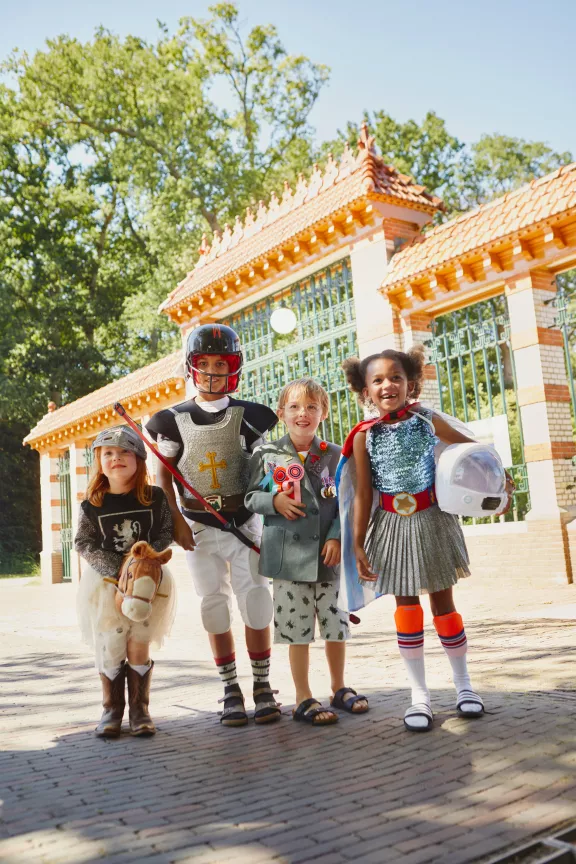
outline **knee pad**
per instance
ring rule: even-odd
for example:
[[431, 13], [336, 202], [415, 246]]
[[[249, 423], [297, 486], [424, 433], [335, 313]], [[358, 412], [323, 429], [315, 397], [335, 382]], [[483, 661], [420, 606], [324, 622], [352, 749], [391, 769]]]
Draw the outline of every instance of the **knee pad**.
[[263, 586], [255, 586], [246, 593], [243, 598], [238, 598], [239, 606], [244, 623], [249, 627], [256, 630], [260, 630], [266, 628], [271, 622], [273, 615], [273, 606], [272, 597], [268, 588]]
[[231, 621], [230, 603], [227, 597], [222, 594], [213, 594], [208, 596], [203, 597], [201, 603], [201, 615], [204, 628], [207, 632], [216, 635], [225, 633], [230, 629]]

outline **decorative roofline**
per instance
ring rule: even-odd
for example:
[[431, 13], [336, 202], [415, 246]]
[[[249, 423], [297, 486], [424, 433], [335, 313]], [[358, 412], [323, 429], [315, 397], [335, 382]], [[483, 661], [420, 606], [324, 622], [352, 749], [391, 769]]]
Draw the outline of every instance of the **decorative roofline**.
[[[113, 409], [114, 402], [122, 401], [129, 412], [137, 419], [151, 411], [156, 412], [167, 405], [180, 401], [183, 397], [185, 381], [183, 377], [171, 372], [165, 377], [135, 391], [131, 390], [129, 384], [130, 374], [107, 385], [100, 390], [109, 390], [103, 401], [95, 407], [80, 413], [72, 419], [69, 416], [71, 406], [81, 402], [85, 397], [54, 410], [49, 406], [48, 413], [24, 438], [23, 443], [40, 452], [66, 448], [76, 440], [83, 440], [92, 438], [103, 429], [118, 425], [122, 422]], [[180, 351], [161, 360], [173, 359], [175, 365], [180, 355]], [[87, 395], [97, 397], [98, 391]], [[61, 411], [64, 415], [60, 420], [59, 415]]]
[[[281, 200], [273, 192], [267, 205], [261, 200], [255, 212], [248, 207], [243, 221], [237, 216], [233, 228], [227, 223], [222, 233], [215, 231], [211, 245], [204, 234], [195, 267], [164, 301], [159, 309], [180, 324], [204, 317], [217, 307], [225, 307], [227, 299], [223, 295], [268, 279], [272, 273], [283, 270], [303, 258], [318, 257], [341, 236], [347, 236], [373, 222], [374, 214], [370, 201], [379, 201], [418, 210], [430, 215], [443, 208], [442, 201], [384, 162], [377, 152], [367, 124], [363, 122], [358, 143], [358, 151], [355, 155], [346, 144], [339, 163], [330, 153], [324, 171], [316, 163], [308, 182], [301, 173], [294, 192], [286, 180]], [[270, 234], [270, 244], [264, 242], [258, 250], [246, 250], [246, 258], [239, 255], [230, 259], [230, 268], [223, 267], [211, 275], [203, 272], [214, 261], [224, 258], [267, 228]], [[331, 190], [346, 183], [350, 184], [350, 193], [345, 202], [335, 197], [332, 209], [327, 199], [327, 212], [319, 215], [311, 212], [307, 221], [306, 205], [315, 199], [328, 198]], [[303, 219], [289, 226], [287, 217], [300, 210]], [[276, 231], [270, 231], [272, 225], [278, 226]]]
[[461, 290], [482, 289], [489, 283], [496, 282], [504, 283], [513, 273], [526, 268], [539, 268], [553, 272], [562, 272], [576, 266], [576, 207], [568, 211], [481, 244], [461, 255], [451, 256], [396, 280], [385, 279], [379, 290], [398, 311], [418, 312], [440, 298], [445, 303], [450, 303], [451, 295], [455, 299]]

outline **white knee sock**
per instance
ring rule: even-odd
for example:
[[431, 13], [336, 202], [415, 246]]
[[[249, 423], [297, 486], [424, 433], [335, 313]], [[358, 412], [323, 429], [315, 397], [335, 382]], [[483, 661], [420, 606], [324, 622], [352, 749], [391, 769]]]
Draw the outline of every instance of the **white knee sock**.
[[144, 677], [150, 669], [150, 659], [146, 664], [142, 665], [136, 665], [129, 663], [130, 666], [133, 670], [137, 671], [140, 676]]
[[[422, 608], [418, 605], [398, 607], [395, 614], [395, 619], [399, 649], [405, 665], [411, 687], [412, 699], [412, 705], [423, 704], [430, 706], [430, 695], [426, 683], [424, 649], [423, 616]], [[427, 727], [429, 721], [423, 717], [410, 717], [409, 725], [415, 727]]]
[[[462, 618], [456, 611], [445, 615], [434, 617], [434, 624], [443, 647], [451, 665], [454, 683], [458, 696], [466, 691], [473, 692], [467, 665], [467, 640]], [[466, 710], [481, 712], [481, 706], [474, 703], [462, 703]]]

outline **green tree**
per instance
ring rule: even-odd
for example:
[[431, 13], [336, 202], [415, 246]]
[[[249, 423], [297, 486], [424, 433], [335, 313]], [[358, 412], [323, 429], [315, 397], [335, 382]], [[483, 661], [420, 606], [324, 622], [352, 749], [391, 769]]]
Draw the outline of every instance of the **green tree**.
[[[162, 27], [154, 45], [131, 35], [123, 40], [102, 29], [86, 44], [62, 35], [33, 57], [13, 56], [5, 67], [16, 80], [16, 88], [2, 87], [0, 111], [10, 121], [2, 131], [2, 206], [3, 270], [13, 273], [2, 288], [8, 298], [18, 290], [23, 302], [16, 321], [3, 331], [8, 347], [0, 398], [11, 400], [11, 383], [26, 381], [34, 391], [32, 416], [40, 416], [49, 397], [61, 405], [117, 375], [160, 357], [178, 344], [173, 325], [153, 311], [191, 266], [203, 230], [215, 231], [280, 183], [286, 171], [294, 177], [311, 156], [312, 136], [307, 117], [327, 76], [326, 68], [286, 53], [273, 27], [256, 26], [242, 39], [236, 6], [225, 3], [212, 7], [208, 21], [184, 18], [174, 36]], [[211, 95], [221, 78], [229, 86], [224, 108]]]
[[[401, 124], [383, 111], [376, 111], [372, 114], [365, 112], [363, 117], [374, 137], [376, 145], [384, 160], [399, 171], [412, 177], [430, 192], [443, 198], [448, 209], [456, 199], [456, 179], [464, 144], [448, 132], [445, 122], [434, 111], [429, 111], [420, 125], [413, 119]], [[345, 132], [339, 132], [336, 140], [322, 145], [321, 151], [322, 157], [331, 151], [339, 154], [343, 149], [345, 143], [354, 148], [359, 137], [360, 125], [348, 122]]]
[[484, 135], [464, 153], [457, 170], [455, 188], [458, 199], [458, 210], [464, 211], [484, 203], [515, 189], [536, 178], [541, 177], [572, 161], [573, 157], [570, 152], [557, 153], [542, 142], [532, 142], [499, 134]]
[[[364, 119], [369, 125], [377, 146], [385, 161], [407, 175], [443, 200], [446, 208], [444, 214], [438, 216], [437, 221], [443, 221], [504, 194], [571, 162], [573, 157], [569, 152], [557, 153], [542, 142], [531, 142], [499, 134], [482, 136], [480, 141], [467, 146], [448, 131], [444, 120], [430, 110], [420, 125], [415, 120], [399, 123], [383, 111], [377, 111], [372, 114], [365, 112]], [[340, 131], [335, 140], [322, 144], [318, 157], [323, 160], [329, 152], [340, 153], [346, 142], [351, 146], [355, 146], [360, 130], [359, 124], [348, 123], [345, 132]]]
[[[0, 88], [0, 299], [4, 313], [0, 323], [0, 415], [5, 422], [31, 427], [44, 413], [49, 399], [63, 405], [137, 367], [153, 361], [179, 346], [178, 329], [156, 312], [159, 303], [191, 267], [203, 232], [215, 232], [250, 205], [299, 172], [311, 160], [312, 132], [307, 119], [327, 75], [327, 68], [285, 51], [273, 27], [256, 26], [243, 38], [236, 6], [226, 3], [211, 7], [209, 20], [183, 19], [175, 35], [162, 26], [154, 44], [133, 36], [121, 39], [101, 28], [87, 44], [62, 35], [32, 57], [14, 54], [2, 67], [6, 76]], [[0, 475], [7, 455], [0, 450]]]

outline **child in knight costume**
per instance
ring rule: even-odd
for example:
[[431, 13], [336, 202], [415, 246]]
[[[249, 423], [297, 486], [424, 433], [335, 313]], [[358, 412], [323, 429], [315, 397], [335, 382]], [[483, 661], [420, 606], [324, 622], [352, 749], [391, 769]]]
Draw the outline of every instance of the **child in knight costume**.
[[[395, 620], [399, 647], [412, 689], [412, 704], [405, 713], [404, 724], [409, 731], [422, 732], [432, 729], [433, 715], [425, 674], [423, 612], [418, 595], [429, 593], [434, 626], [450, 662], [457, 694], [456, 709], [460, 717], [477, 718], [484, 712], [482, 699], [472, 688], [467, 667], [467, 642], [463, 622], [453, 603], [453, 587], [459, 579], [470, 576], [468, 553], [457, 517], [439, 509], [435, 494], [435, 449], [439, 442], [450, 445], [471, 441], [453, 419], [417, 404], [423, 378], [424, 350], [417, 347], [406, 353], [389, 349], [361, 360], [352, 357], [343, 364], [348, 382], [363, 404], [373, 404], [380, 416], [360, 423], [345, 441], [338, 479], [344, 537], [344, 602], [351, 611], [384, 594], [396, 595]], [[354, 467], [356, 472], [356, 492], [352, 488]]]
[[335, 710], [324, 708], [312, 695], [309, 684], [309, 646], [314, 639], [317, 618], [331, 676], [332, 706], [353, 713], [365, 713], [368, 709], [367, 699], [344, 684], [345, 644], [349, 634], [349, 615], [338, 608], [338, 586], [340, 554], [340, 524], [334, 481], [341, 447], [319, 439], [316, 434], [319, 425], [328, 416], [329, 398], [323, 387], [312, 379], [305, 378], [287, 384], [280, 393], [277, 412], [289, 432], [278, 441], [265, 444], [253, 452], [246, 505], [250, 510], [265, 516], [260, 561], [260, 574], [273, 578], [275, 643], [289, 644], [290, 663], [296, 692], [296, 708], [293, 713], [293, 720], [324, 726], [337, 721]]
[[[155, 439], [160, 452], [176, 466], [186, 481], [252, 541], [258, 543], [261, 532], [261, 520], [246, 509], [244, 499], [248, 483], [250, 453], [278, 422], [275, 413], [266, 406], [239, 400], [230, 396], [238, 389], [243, 360], [238, 335], [228, 325], [208, 324], [197, 327], [188, 336], [186, 352], [186, 377], [192, 380], [197, 396], [173, 408], [161, 411], [152, 417], [146, 428]], [[246, 642], [253, 673], [254, 719], [258, 724], [280, 719], [280, 710], [269, 683], [270, 649], [270, 622], [272, 618], [272, 600], [267, 579], [259, 575], [253, 560], [257, 556], [232, 534], [224, 531], [214, 516], [206, 512], [197, 500], [187, 496], [184, 489], [179, 488], [180, 508], [177, 503], [171, 474], [165, 466], [158, 465], [158, 479], [168, 499], [174, 521], [175, 539], [187, 552], [187, 561], [197, 594], [201, 597], [201, 616], [224, 687], [222, 723], [229, 726], [244, 726], [247, 722], [244, 698], [237, 680], [234, 640], [230, 629], [232, 609], [231, 598], [234, 593], [245, 626]]]
[[75, 548], [85, 561], [77, 599], [78, 616], [83, 639], [96, 650], [96, 666], [102, 682], [104, 712], [96, 731], [98, 737], [117, 737], [120, 733], [125, 704], [125, 681], [128, 685], [130, 730], [132, 735], [152, 735], [156, 731], [148, 710], [153, 663], [149, 655], [150, 642], [159, 648], [170, 631], [175, 613], [175, 588], [171, 574], [165, 566], [162, 570], [162, 592], [154, 600], [150, 617], [139, 622], [128, 619], [117, 608], [115, 582], [126, 555], [137, 541], [146, 541], [157, 553], [167, 549], [172, 540], [172, 521], [166, 497], [161, 489], [150, 485], [146, 469], [146, 448], [132, 429], [122, 426], [99, 433], [92, 446], [94, 459], [85, 500], [81, 504]]

